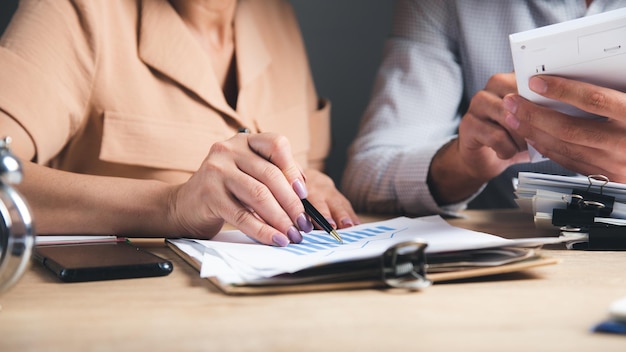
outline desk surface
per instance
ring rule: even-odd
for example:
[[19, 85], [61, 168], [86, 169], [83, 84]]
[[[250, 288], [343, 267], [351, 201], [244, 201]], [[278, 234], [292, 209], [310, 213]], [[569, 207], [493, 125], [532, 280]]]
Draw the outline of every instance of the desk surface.
[[[607, 307], [613, 300], [626, 296], [626, 252], [590, 252], [549, 249], [546, 254], [563, 260], [560, 264], [532, 269], [527, 272], [502, 276], [497, 280], [484, 280], [437, 284], [421, 292], [365, 290], [240, 297], [225, 296], [215, 290], [193, 269], [161, 244], [149, 247], [152, 251], [173, 261], [176, 269], [167, 277], [70, 284], [63, 284], [34, 264], [16, 286], [0, 297], [0, 351], [127, 351], [227, 351], [231, 350], [314, 351], [356, 350], [367, 351], [393, 350], [438, 351], [525, 351], [530, 350], [571, 351], [626, 351], [626, 337], [589, 333], [591, 326], [607, 317]], [[468, 212], [468, 218], [451, 220], [454, 225], [492, 233], [511, 238], [536, 236], [530, 217], [515, 211]]]

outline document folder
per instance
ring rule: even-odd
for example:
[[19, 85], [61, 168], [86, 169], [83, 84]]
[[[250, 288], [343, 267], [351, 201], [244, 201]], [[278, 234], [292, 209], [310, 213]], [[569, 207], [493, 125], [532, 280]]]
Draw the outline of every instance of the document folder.
[[602, 175], [576, 176], [562, 176], [520, 172], [519, 177], [519, 184], [516, 193], [520, 207], [534, 213], [536, 224], [546, 224], [561, 232], [561, 236], [568, 239], [566, 247], [572, 249], [599, 250], [626, 250], [626, 184], [612, 182], [606, 177]]
[[615, 197], [603, 194], [601, 187], [598, 193], [587, 190], [573, 189], [570, 201], [565, 209], [554, 208], [552, 215], [552, 224], [556, 226], [560, 226], [563, 233], [576, 233], [583, 236], [569, 244], [567, 248], [574, 249], [597, 250], [626, 250], [626, 222], [622, 219], [611, 219], [612, 214], [615, 203]]
[[[330, 236], [327, 242], [321, 240], [326, 233], [305, 234], [305, 243], [289, 245], [285, 248], [267, 246], [247, 241], [239, 231], [222, 233], [213, 241], [187, 240], [168, 240], [168, 244], [175, 252], [200, 272], [203, 277], [225, 294], [263, 294], [370, 288], [398, 288], [412, 290], [424, 289], [434, 282], [440, 282], [520, 271], [539, 266], [558, 263], [555, 259], [542, 256], [539, 250], [543, 244], [559, 242], [559, 238], [540, 238], [517, 240], [507, 240], [500, 237], [452, 227], [439, 217], [425, 219], [396, 218], [388, 221], [361, 225], [353, 228], [339, 231], [347, 245], [334, 245]], [[235, 243], [221, 242], [228, 239]]]

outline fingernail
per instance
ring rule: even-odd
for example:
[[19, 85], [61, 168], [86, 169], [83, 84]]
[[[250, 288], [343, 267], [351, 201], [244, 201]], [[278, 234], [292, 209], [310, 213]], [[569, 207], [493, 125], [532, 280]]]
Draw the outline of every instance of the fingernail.
[[273, 235], [272, 238], [273, 243], [277, 245], [277, 246], [284, 247], [288, 245], [289, 244], [289, 240], [285, 235], [278, 233], [277, 233]]
[[505, 108], [505, 109], [514, 114], [517, 110], [517, 104], [515, 100], [511, 97], [510, 96], [506, 96], [503, 100], [503, 104]]
[[532, 146], [536, 145], [535, 144], [535, 141], [530, 139], [527, 139], [526, 137], [525, 141], [528, 142], [526, 143]]
[[297, 179], [297, 180], [293, 182], [292, 187], [293, 189], [299, 197], [300, 199], [304, 199], [308, 197], [308, 192], [305, 185], [303, 184], [301, 180]]
[[333, 229], [337, 229], [337, 226], [335, 222], [332, 218], [326, 218], [327, 222], [331, 225]]
[[545, 80], [535, 76], [536, 77], [531, 77], [529, 81], [529, 88], [533, 91], [540, 94], [543, 94], [547, 92], [547, 83]]
[[510, 127], [515, 130], [516, 130], [519, 128], [520, 122], [515, 116], [511, 114], [507, 114], [505, 118], [505, 123]]
[[313, 229], [313, 225], [306, 215], [304, 213], [299, 215], [297, 219], [297, 223], [299, 228], [306, 233], [310, 233]]
[[293, 226], [291, 226], [287, 232], [288, 238], [294, 243], [300, 243], [302, 240], [302, 236], [299, 230], [297, 229]]
[[346, 227], [350, 227], [354, 226], [354, 224], [350, 218], [345, 218], [341, 220], [341, 223], [344, 228]]

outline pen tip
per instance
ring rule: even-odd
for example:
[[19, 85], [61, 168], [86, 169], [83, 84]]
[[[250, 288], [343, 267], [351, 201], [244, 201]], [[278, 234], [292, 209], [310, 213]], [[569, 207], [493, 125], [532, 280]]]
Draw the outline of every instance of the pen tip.
[[337, 232], [337, 231], [333, 229], [331, 232], [331, 234], [339, 243], [343, 244], [343, 241], [340, 236]]

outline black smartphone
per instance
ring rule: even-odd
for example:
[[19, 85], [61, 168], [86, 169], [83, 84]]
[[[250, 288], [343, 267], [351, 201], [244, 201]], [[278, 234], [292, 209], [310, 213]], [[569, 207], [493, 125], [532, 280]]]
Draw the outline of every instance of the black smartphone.
[[147, 251], [136, 247], [127, 242], [118, 242], [111, 242], [43, 245], [35, 247], [33, 257], [45, 267], [51, 271], [63, 282], [78, 282], [162, 276], [164, 276], [173, 271], [173, 264], [169, 261]]

